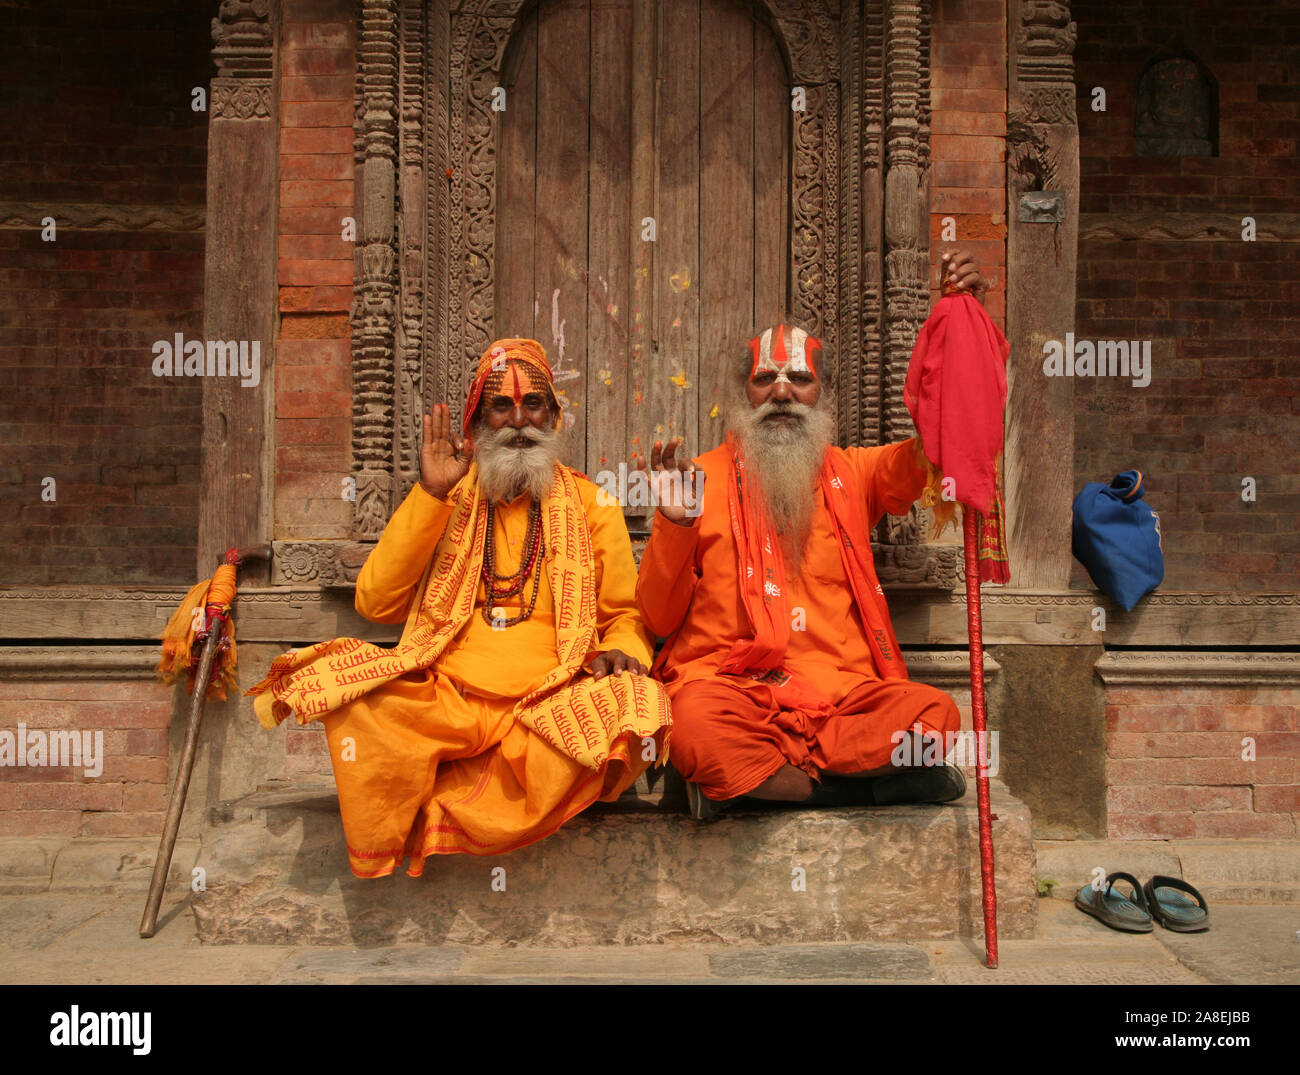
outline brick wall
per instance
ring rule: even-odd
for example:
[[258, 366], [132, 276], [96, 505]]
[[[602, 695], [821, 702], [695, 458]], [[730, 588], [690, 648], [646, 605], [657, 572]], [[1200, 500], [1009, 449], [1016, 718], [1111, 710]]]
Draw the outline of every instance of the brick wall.
[[14, 734], [22, 723], [26, 735], [47, 742], [51, 731], [85, 730], [103, 733], [102, 771], [97, 776], [87, 776], [84, 768], [58, 767], [47, 764], [18, 766], [13, 758], [0, 768], [0, 835], [113, 836], [158, 836], [166, 807], [168, 727], [172, 707], [171, 694], [148, 680], [137, 682], [0, 682], [1, 729]]
[[[934, 8], [931, 39], [932, 80], [930, 218], [933, 283], [938, 281], [939, 254], [954, 247], [973, 253], [990, 285], [985, 309], [1005, 332], [1006, 205], [1005, 176], [1006, 93], [1006, 19], [1003, 0], [938, 0]], [[956, 243], [943, 241], [943, 221], [947, 216], [956, 222]], [[935, 287], [931, 297], [936, 302], [940, 293]]]
[[[1076, 378], [1076, 489], [1134, 466], [1148, 473], [1147, 501], [1160, 513], [1165, 546], [1166, 589], [1237, 589], [1292, 592], [1300, 575], [1300, 482], [1292, 462], [1300, 453], [1300, 367], [1294, 360], [1294, 340], [1300, 325], [1300, 257], [1294, 244], [1240, 241], [1236, 231], [1227, 242], [1090, 239], [1080, 242], [1076, 337], [1152, 340], [1152, 380], [1144, 389], [1113, 378]], [[1300, 203], [1300, 171], [1294, 162], [1300, 134], [1300, 5], [1251, 0], [1230, 6], [1199, 0], [1159, 9], [1111, 0], [1079, 0], [1070, 7], [1079, 27], [1076, 60], [1081, 148], [1081, 209], [1083, 213], [1222, 213], [1238, 230], [1242, 216], [1294, 211]], [[1219, 157], [1155, 158], [1134, 156], [1133, 89], [1141, 68], [1176, 32], [1219, 81]], [[1106, 112], [1091, 111], [1093, 86], [1107, 90]], [[1257, 501], [1242, 502], [1242, 478], [1255, 478]], [[1075, 583], [1085, 586], [1087, 577], [1076, 564]]]
[[352, 505], [343, 498], [343, 479], [350, 473], [351, 371], [349, 312], [352, 295], [354, 243], [343, 240], [344, 218], [354, 216], [353, 95], [355, 76], [355, 4], [344, 0], [286, 0], [282, 23], [279, 249], [279, 303], [281, 322], [277, 353], [275, 447], [275, 534], [278, 539], [348, 537]]
[[[1119, 839], [1240, 838], [1293, 838], [1300, 834], [1300, 688], [1240, 688], [1144, 687], [1107, 690], [1107, 765], [1109, 837]], [[1253, 741], [1254, 760], [1243, 760], [1243, 752], [1251, 746]]]
[[[8, 8], [0, 53], [0, 78], [7, 107], [0, 111], [0, 200], [30, 204], [59, 222], [56, 240], [44, 243], [37, 227], [0, 229], [0, 485], [6, 509], [0, 516], [0, 584], [103, 583], [149, 584], [191, 582], [197, 525], [201, 385], [194, 381], [153, 377], [151, 344], [180, 332], [197, 339], [202, 327], [203, 235], [196, 231], [71, 229], [59, 208], [66, 203], [159, 206], [203, 206], [207, 114], [191, 110], [191, 89], [207, 84], [210, 72], [207, 21], [162, 0], [130, 0], [110, 7], [84, 0], [54, 5], [26, 4]], [[53, 477], [55, 501], [42, 500], [42, 481]]]

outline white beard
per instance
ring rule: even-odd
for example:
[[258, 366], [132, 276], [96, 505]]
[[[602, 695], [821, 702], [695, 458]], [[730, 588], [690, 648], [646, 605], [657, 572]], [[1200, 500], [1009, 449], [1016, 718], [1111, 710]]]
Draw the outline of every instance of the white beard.
[[[744, 405], [732, 416], [732, 428], [739, 438], [741, 454], [746, 464], [746, 472], [761, 492], [771, 521], [781, 539], [788, 569], [797, 574], [810, 532], [815, 504], [815, 490], [826, 450], [830, 445], [834, 422], [828, 410], [792, 401], [785, 403], [770, 401], [756, 408]], [[787, 413], [794, 416], [785, 422], [763, 420], [773, 413]]]
[[[475, 458], [478, 464], [480, 491], [490, 504], [502, 500], [509, 502], [526, 491], [533, 499], [541, 500], [549, 493], [554, 479], [554, 467], [559, 451], [559, 432], [554, 429], [542, 430], [529, 425], [519, 429], [506, 426], [493, 431], [480, 423], [475, 432]], [[522, 437], [528, 443], [519, 447], [514, 442]]]

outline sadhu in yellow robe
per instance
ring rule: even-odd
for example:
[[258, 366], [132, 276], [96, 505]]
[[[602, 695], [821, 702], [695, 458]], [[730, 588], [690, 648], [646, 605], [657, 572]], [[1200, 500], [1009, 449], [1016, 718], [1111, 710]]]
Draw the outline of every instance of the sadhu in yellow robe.
[[[599, 652], [616, 648], [650, 666], [652, 648], [635, 607], [636, 569], [621, 509], [579, 473], [556, 463], [556, 484], [541, 504], [545, 557], [533, 615], [504, 629], [485, 620], [481, 570], [488, 512], [478, 489], [476, 464], [443, 502], [416, 485], [390, 521], [357, 580], [356, 608], [373, 622], [406, 622], [400, 643], [390, 651], [353, 638], [338, 639], [277, 657], [267, 678], [250, 691], [259, 720], [269, 728], [285, 719], [322, 720], [326, 728], [352, 870], [359, 877], [386, 876], [409, 857], [409, 875], [420, 876], [426, 855], [458, 852], [487, 855], [507, 852], [542, 839], [597, 800], [615, 800], [653, 762], [665, 761], [670, 710], [661, 684], [631, 672], [594, 679], [583, 670]], [[502, 575], [518, 569], [524, 548], [530, 500], [525, 495], [495, 509], [496, 571]], [[492, 604], [514, 619], [532, 596], [531, 576], [520, 594]]]

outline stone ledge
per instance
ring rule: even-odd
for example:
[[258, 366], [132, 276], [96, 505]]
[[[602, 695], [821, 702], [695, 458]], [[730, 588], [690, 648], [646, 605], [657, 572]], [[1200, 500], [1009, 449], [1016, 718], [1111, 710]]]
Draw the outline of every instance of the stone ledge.
[[[212, 810], [199, 864], [207, 871], [207, 890], [193, 897], [198, 934], [206, 943], [368, 945], [412, 943], [566, 947], [607, 944], [815, 942], [981, 936], [982, 932], [975, 792], [955, 805], [877, 809], [736, 811], [705, 825], [678, 814], [588, 812], [540, 843], [503, 857], [436, 856], [427, 860], [424, 878], [355, 879], [348, 868], [336, 799], [330, 787], [297, 786], [263, 791]], [[1036, 917], [1035, 864], [1028, 810], [995, 781], [993, 785], [1001, 936], [1032, 937]], [[506, 891], [492, 891], [493, 869], [505, 868]], [[802, 869], [806, 890], [797, 891], [795, 868]]]
[[1109, 686], [1161, 687], [1175, 685], [1202, 686], [1216, 685], [1238, 687], [1290, 687], [1300, 685], [1300, 653], [1242, 651], [1108, 651], [1100, 658], [1095, 667], [1100, 679]]
[[[158, 838], [30, 837], [0, 837], [0, 893], [10, 894], [47, 892], [148, 890], [158, 847]], [[168, 886], [188, 887], [199, 855], [200, 841], [193, 839], [177, 839], [168, 874]]]
[[1251, 903], [1300, 904], [1300, 844], [1291, 840], [1239, 840], [1110, 841], [1036, 841], [1039, 877], [1057, 881], [1052, 898], [1073, 900], [1075, 893], [1091, 879], [1093, 869], [1100, 866], [1108, 873], [1120, 871], [1132, 874], [1143, 883], [1156, 874], [1183, 878], [1199, 890], [1211, 904], [1216, 900]]

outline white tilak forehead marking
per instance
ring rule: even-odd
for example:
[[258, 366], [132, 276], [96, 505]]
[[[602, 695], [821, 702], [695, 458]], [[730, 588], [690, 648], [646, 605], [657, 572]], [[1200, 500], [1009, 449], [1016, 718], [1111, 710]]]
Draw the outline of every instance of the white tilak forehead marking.
[[779, 366], [774, 357], [774, 340], [777, 329], [773, 328], [765, 331], [760, 338], [758, 361], [755, 366], [751, 378], [761, 372], [775, 372], [777, 382], [791, 383], [788, 376], [788, 372], [814, 373], [808, 364], [806, 342], [809, 336], [804, 330], [792, 327], [790, 346], [787, 352], [787, 361]]

